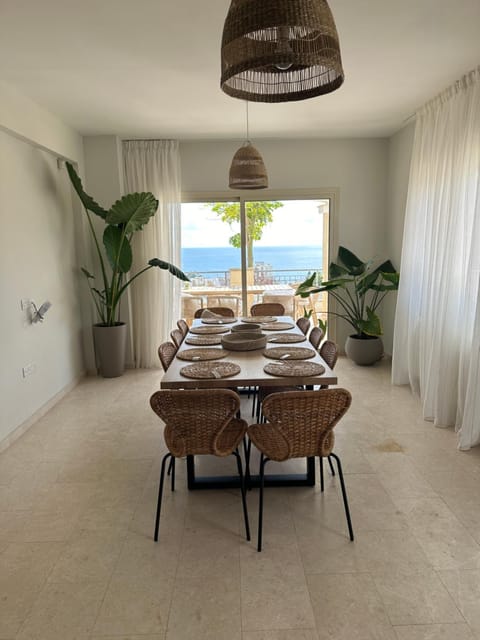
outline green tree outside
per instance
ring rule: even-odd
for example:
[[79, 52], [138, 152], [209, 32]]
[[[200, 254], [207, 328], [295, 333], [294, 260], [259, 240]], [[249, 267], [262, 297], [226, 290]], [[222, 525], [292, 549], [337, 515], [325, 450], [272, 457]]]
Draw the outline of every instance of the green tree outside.
[[[283, 206], [283, 203], [276, 201], [250, 201], [246, 203], [246, 235], [247, 257], [247, 267], [250, 268], [254, 266], [254, 258], [253, 243], [261, 239], [265, 228], [269, 223], [273, 222], [273, 211]], [[234, 224], [240, 222], [240, 205], [235, 202], [219, 202], [206, 204], [223, 222], [228, 223], [231, 229]], [[229, 243], [235, 248], [241, 248], [241, 233], [235, 233], [229, 239]]]

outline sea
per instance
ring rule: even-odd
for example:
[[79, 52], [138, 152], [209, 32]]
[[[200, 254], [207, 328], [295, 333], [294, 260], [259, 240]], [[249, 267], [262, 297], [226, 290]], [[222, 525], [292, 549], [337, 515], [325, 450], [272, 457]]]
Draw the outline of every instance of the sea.
[[[254, 246], [254, 261], [256, 265], [264, 265], [270, 267], [272, 271], [279, 271], [296, 272], [300, 271], [311, 272], [321, 270], [322, 260], [322, 247], [318, 245], [310, 246]], [[191, 248], [182, 248], [182, 270], [188, 274], [211, 272], [225, 272], [232, 268], [240, 268], [240, 251], [232, 247], [211, 247]]]

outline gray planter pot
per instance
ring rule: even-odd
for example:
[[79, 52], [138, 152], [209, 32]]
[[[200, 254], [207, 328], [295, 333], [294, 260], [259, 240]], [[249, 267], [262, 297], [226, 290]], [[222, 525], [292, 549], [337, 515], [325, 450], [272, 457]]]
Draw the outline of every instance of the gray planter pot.
[[384, 352], [383, 343], [380, 337], [359, 338], [354, 335], [350, 335], [347, 339], [345, 346], [346, 355], [354, 362], [358, 365], [364, 366], [368, 366], [373, 364], [382, 358]]
[[93, 334], [95, 355], [97, 370], [101, 376], [109, 378], [121, 376], [124, 372], [125, 368], [127, 328], [125, 323], [120, 323], [112, 327], [99, 324], [93, 326]]

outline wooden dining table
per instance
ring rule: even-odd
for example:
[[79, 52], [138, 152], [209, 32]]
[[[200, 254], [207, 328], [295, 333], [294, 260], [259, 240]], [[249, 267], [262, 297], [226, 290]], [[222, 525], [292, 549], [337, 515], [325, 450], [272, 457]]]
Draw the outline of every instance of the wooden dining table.
[[[294, 377], [272, 375], [264, 371], [265, 365], [274, 361], [264, 355], [265, 348], [249, 351], [239, 351], [227, 350], [227, 357], [214, 361], [221, 363], [228, 361], [237, 365], [241, 370], [235, 375], [229, 377], [202, 379], [192, 379], [182, 375], [181, 369], [193, 363], [175, 357], [161, 380], [160, 389], [202, 389], [235, 388], [239, 390], [255, 387], [267, 387], [333, 385], [337, 384], [337, 378], [316, 350], [314, 357], [300, 362], [312, 362], [322, 365], [323, 372], [313, 376], [299, 375]], [[221, 476], [199, 477], [195, 474], [195, 462], [192, 456], [187, 456], [188, 489], [227, 488], [238, 486], [238, 476]], [[290, 486], [301, 485], [313, 486], [315, 482], [315, 460], [307, 457], [305, 473], [281, 474], [265, 476], [265, 486]], [[281, 333], [291, 333], [304, 336], [290, 316], [278, 316], [275, 320], [293, 325], [290, 329], [284, 329], [280, 331], [265, 329], [266, 324], [261, 325], [263, 333], [267, 335], [267, 340]], [[234, 324], [243, 323], [240, 317], [232, 323], [224, 324], [225, 319], [218, 325], [202, 323], [201, 319], [195, 319], [191, 327], [221, 327], [230, 331]], [[266, 348], [279, 347], [311, 347], [309, 340], [291, 344], [276, 342], [267, 342]], [[200, 346], [189, 344], [184, 340], [176, 354], [193, 348], [203, 349], [224, 348], [220, 345]], [[258, 478], [254, 475], [250, 475], [250, 485], [257, 486]], [[187, 338], [193, 335], [189, 333]]]

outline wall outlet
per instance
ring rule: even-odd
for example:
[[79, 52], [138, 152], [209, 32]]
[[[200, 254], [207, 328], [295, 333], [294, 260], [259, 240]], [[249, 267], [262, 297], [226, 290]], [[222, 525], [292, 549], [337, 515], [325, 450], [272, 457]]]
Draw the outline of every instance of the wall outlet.
[[31, 307], [32, 303], [33, 302], [29, 299], [21, 299], [21, 310], [25, 311], [29, 309]]
[[36, 367], [35, 363], [30, 363], [22, 367], [22, 372], [23, 378], [25, 378], [31, 375], [35, 372], [36, 368]]

